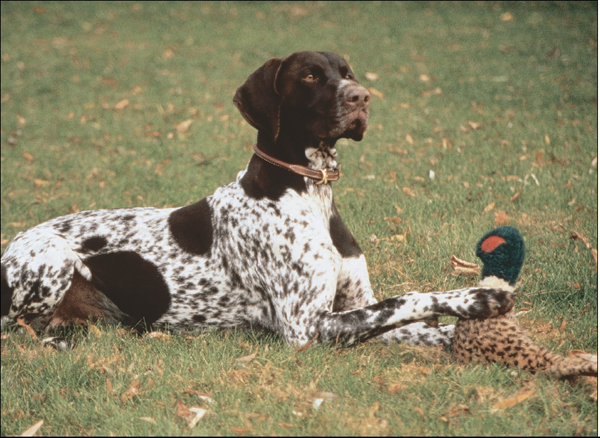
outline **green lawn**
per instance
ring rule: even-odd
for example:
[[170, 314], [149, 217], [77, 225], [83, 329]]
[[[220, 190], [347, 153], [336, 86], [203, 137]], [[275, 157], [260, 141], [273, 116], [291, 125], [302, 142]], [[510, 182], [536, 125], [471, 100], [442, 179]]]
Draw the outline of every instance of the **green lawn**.
[[[347, 58], [358, 78], [372, 93], [370, 126], [363, 142], [340, 141], [338, 150], [344, 176], [334, 185], [338, 208], [366, 255], [376, 296], [381, 299], [413, 290], [432, 291], [475, 285], [478, 279], [451, 274], [450, 255], [475, 262], [474, 247], [480, 236], [500, 223], [517, 227], [526, 239], [527, 251], [516, 307], [530, 310], [520, 320], [535, 340], [564, 355], [574, 349], [597, 353], [598, 279], [594, 255], [598, 234], [598, 66], [597, 3], [368, 3], [178, 3], [1, 2], [1, 251], [18, 232], [59, 215], [91, 209], [139, 206], [184, 206], [212, 193], [216, 187], [232, 181], [249, 160], [256, 132], [241, 118], [231, 101], [237, 87], [266, 60], [300, 50], [331, 50]], [[597, 435], [597, 379], [559, 380], [495, 366], [459, 366], [449, 353], [435, 349], [370, 343], [342, 351], [321, 346], [297, 353], [274, 335], [250, 331], [224, 331], [155, 337], [139, 336], [117, 327], [100, 327], [74, 333], [75, 349], [59, 353], [43, 347], [26, 332], [2, 329], [1, 436], [19, 434], [43, 419], [38, 435], [258, 434], [329, 435]], [[192, 406], [208, 411], [191, 430], [186, 419]], [[496, 410], [502, 402], [523, 394], [529, 395], [511, 408]]]

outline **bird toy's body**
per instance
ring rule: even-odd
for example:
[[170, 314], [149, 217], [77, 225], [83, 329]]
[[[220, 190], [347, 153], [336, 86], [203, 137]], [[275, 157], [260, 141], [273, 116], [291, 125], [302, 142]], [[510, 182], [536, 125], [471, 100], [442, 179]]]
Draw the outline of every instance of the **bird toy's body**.
[[549, 350], [545, 347], [532, 341], [518, 323], [511, 311], [511, 313], [487, 319], [475, 319], [471, 320], [461, 319], [456, 323], [453, 348], [455, 357], [463, 363], [476, 362], [489, 363], [496, 362], [530, 371], [538, 371], [557, 376], [592, 375], [597, 375], [597, 362], [574, 357], [564, 357]]
[[[563, 357], [532, 341], [518, 323], [512, 310], [507, 314], [487, 319], [459, 319], [456, 324], [454, 335], [453, 350], [455, 356], [461, 363], [477, 362], [488, 363], [497, 362], [531, 371], [539, 371], [556, 376], [597, 375], [597, 358], [590, 359]], [[493, 286], [513, 291], [524, 259], [525, 249], [523, 238], [517, 230], [511, 227], [501, 227], [488, 232], [477, 245], [477, 256], [482, 259], [484, 264], [480, 286]]]

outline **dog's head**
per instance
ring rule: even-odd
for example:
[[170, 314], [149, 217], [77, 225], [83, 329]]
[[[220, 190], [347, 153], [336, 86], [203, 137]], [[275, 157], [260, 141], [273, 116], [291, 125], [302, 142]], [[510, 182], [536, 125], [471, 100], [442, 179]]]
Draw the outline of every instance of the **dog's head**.
[[302, 129], [301, 135], [307, 133], [317, 140], [334, 143], [338, 138], [350, 138], [357, 141], [362, 140], [368, 121], [370, 94], [363, 86], [359, 84], [347, 62], [339, 56], [330, 52], [320, 52], [305, 51], [294, 53], [282, 59], [276, 58], [271, 59], [253, 73], [237, 91], [233, 101], [247, 122], [260, 131], [268, 132], [275, 143], [283, 131], [292, 133]]

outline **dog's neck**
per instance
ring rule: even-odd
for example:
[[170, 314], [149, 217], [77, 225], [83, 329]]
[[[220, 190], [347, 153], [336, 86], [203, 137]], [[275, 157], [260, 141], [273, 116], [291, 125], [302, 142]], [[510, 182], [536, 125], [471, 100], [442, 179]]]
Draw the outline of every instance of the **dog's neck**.
[[262, 136], [259, 131], [257, 146], [260, 150], [288, 164], [296, 164], [307, 167], [314, 170], [324, 169], [329, 170], [336, 170], [340, 167], [337, 161], [337, 151], [335, 147], [336, 140], [323, 140], [307, 134], [301, 135], [296, 132], [294, 135], [280, 135], [276, 141], [272, 141], [270, 136]]
[[[275, 142], [270, 133], [259, 131], [257, 141], [257, 146], [259, 150], [272, 157], [289, 164], [295, 164], [314, 169], [324, 169], [335, 170], [339, 168], [336, 158], [337, 152], [334, 147], [335, 141], [325, 142], [307, 135], [280, 135]], [[266, 197], [276, 200], [288, 189], [292, 189], [301, 194], [308, 192], [308, 187], [314, 185], [313, 181], [267, 162], [255, 154], [250, 161], [247, 169], [240, 182], [247, 195], [254, 198], [261, 198]], [[328, 191], [332, 190], [330, 184], [323, 184], [319, 186]]]
[[296, 164], [309, 167], [313, 169], [326, 168], [333, 170], [337, 167], [336, 159], [337, 153], [335, 149], [336, 140], [323, 140], [315, 137], [305, 132], [300, 133], [299, 130], [286, 130], [281, 132], [275, 141], [270, 133], [259, 131], [257, 139], [257, 144], [260, 150], [273, 157], [289, 164]]
[[305, 154], [308, 161], [308, 166], [312, 169], [319, 169], [338, 170], [340, 166], [337, 162], [337, 151], [335, 147], [331, 147], [322, 142], [321, 141], [318, 147], [310, 147], [305, 149]]

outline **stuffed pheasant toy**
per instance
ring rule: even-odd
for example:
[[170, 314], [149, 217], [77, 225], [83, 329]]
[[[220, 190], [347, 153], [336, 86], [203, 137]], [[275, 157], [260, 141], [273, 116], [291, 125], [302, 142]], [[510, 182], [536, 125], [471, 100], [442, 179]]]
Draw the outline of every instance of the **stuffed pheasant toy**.
[[[572, 358], [563, 357], [532, 341], [520, 326], [511, 310], [507, 314], [487, 319], [459, 319], [456, 324], [453, 345], [453, 353], [462, 363], [475, 362], [499, 362], [509, 366], [515, 366], [525, 370], [538, 371], [557, 376], [590, 375], [597, 375], [597, 356], [588, 355], [590, 360], [576, 357]], [[504, 226], [495, 229], [484, 235], [477, 245], [476, 254], [483, 262], [482, 279], [478, 285], [485, 287], [496, 287], [511, 291], [515, 289], [517, 279], [524, 261], [525, 249], [524, 241], [519, 231], [512, 227]]]

